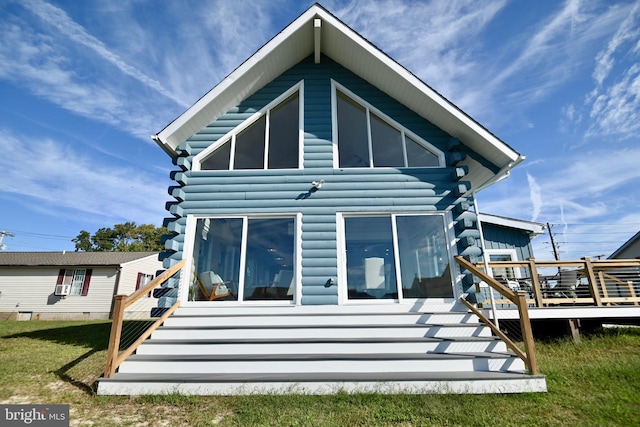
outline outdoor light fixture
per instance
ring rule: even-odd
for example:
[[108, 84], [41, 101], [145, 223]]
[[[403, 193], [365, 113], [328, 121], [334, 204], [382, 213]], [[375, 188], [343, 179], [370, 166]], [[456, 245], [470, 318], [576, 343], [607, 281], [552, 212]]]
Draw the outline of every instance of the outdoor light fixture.
[[318, 189], [320, 189], [323, 185], [325, 181], [323, 180], [319, 180], [321, 181], [314, 181], [311, 183], [313, 188]]

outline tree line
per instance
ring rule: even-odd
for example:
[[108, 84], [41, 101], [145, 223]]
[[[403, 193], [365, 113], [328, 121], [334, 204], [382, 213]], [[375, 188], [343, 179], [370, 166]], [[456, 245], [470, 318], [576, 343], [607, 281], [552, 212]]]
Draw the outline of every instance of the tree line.
[[123, 252], [163, 251], [164, 247], [162, 240], [162, 236], [169, 233], [166, 227], [157, 227], [152, 224], [144, 224], [138, 225], [134, 222], [127, 222], [122, 224], [116, 224], [112, 227], [99, 228], [93, 235], [84, 229], [71, 241], [75, 243], [75, 248], [76, 252], [97, 252], [101, 251], [110, 252], [118, 251]]

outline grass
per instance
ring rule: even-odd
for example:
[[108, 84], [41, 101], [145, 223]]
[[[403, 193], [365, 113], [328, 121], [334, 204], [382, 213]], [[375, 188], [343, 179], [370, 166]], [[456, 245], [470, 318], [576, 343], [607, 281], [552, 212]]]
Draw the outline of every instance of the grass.
[[341, 393], [330, 396], [290, 395], [286, 396], [262, 395], [228, 397], [216, 396], [98, 396], [94, 394], [96, 380], [103, 370], [110, 324], [103, 322], [24, 322], [2, 321], [0, 325], [0, 403], [71, 404], [71, 425], [133, 426], [393, 426], [640, 426], [640, 419], [637, 413], [640, 406], [640, 328], [603, 329], [576, 344], [568, 339], [536, 344], [542, 372], [547, 375], [548, 393], [508, 395], [390, 395]]

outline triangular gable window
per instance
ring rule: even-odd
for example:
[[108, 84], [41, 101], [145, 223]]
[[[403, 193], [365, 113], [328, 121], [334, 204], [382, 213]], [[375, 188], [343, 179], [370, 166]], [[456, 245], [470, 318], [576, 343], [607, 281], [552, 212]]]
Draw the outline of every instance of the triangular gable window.
[[443, 153], [425, 141], [410, 132], [345, 89], [336, 87], [335, 94], [335, 107], [337, 133], [338, 167], [343, 168], [368, 167], [442, 167], [444, 158]]
[[215, 144], [214, 152], [203, 152], [199, 170], [275, 169], [294, 169], [299, 167], [301, 113], [300, 112], [300, 84], [248, 120], [248, 124], [241, 125], [229, 134], [222, 138], [222, 142]]

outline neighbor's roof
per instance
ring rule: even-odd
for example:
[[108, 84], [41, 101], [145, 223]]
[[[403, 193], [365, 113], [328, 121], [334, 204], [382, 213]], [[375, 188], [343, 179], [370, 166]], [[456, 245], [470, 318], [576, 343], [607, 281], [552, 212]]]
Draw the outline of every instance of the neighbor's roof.
[[117, 266], [140, 259], [152, 256], [157, 256], [159, 252], [0, 252], [0, 266]]
[[487, 223], [510, 228], [522, 230], [534, 235], [544, 234], [545, 225], [541, 223], [506, 217], [483, 213], [479, 213], [479, 220], [483, 223]]
[[242, 101], [269, 83], [282, 73], [312, 54], [324, 54], [378, 88], [445, 131], [495, 165], [494, 171], [467, 157], [462, 163], [469, 166], [470, 174], [464, 178], [473, 182], [475, 188], [479, 188], [503, 175], [525, 158], [394, 60], [319, 5], [315, 4], [306, 11], [261, 48], [185, 112], [152, 138], [168, 153], [175, 157], [178, 145], [185, 141]]
[[619, 257], [626, 250], [639, 242], [640, 242], [640, 232], [638, 232], [622, 245], [611, 254], [608, 258], [609, 259], [614, 259]]

